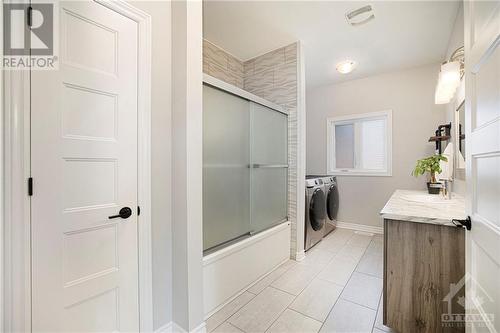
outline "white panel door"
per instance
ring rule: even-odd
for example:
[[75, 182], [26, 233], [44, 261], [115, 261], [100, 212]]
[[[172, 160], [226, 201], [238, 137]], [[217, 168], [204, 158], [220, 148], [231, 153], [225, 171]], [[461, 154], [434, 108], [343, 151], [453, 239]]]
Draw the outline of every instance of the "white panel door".
[[500, 332], [500, 46], [500, 1], [464, 1], [465, 17], [466, 86], [466, 136], [468, 205], [467, 209], [472, 221], [472, 229], [466, 235], [466, 309], [468, 325], [467, 332]]
[[[34, 184], [32, 203], [32, 325], [34, 332], [139, 332], [138, 293], [137, 173], [137, 23], [93, 1], [68, 1], [59, 3], [59, 22], [60, 70], [31, 71], [32, 155], [32, 173]], [[108, 217], [117, 214], [122, 207], [131, 207], [132, 215], [126, 219]]]

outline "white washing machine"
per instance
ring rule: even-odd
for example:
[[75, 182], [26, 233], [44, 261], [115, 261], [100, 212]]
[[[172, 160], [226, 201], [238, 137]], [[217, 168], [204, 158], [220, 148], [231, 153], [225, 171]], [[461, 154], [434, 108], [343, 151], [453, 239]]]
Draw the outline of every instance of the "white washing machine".
[[304, 246], [306, 251], [308, 250], [321, 241], [324, 236], [325, 231], [326, 213], [326, 198], [324, 190], [323, 180], [320, 178], [313, 178], [309, 179], [306, 176], [306, 192], [305, 223], [305, 242]]

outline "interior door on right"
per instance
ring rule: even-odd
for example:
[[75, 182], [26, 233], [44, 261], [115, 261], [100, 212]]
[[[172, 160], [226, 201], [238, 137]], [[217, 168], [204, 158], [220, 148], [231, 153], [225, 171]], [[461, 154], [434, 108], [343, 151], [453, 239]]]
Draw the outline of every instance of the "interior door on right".
[[467, 209], [472, 221], [472, 228], [466, 237], [466, 302], [467, 324], [466, 328], [468, 332], [500, 332], [500, 46], [500, 1], [464, 1], [465, 23], [466, 77], [466, 124], [467, 198]]

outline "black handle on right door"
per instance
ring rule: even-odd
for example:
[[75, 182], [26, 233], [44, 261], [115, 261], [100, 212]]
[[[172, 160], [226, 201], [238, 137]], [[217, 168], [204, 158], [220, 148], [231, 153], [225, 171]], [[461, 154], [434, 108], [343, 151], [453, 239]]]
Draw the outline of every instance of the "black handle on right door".
[[472, 223], [471, 225], [471, 220], [470, 216], [467, 216], [467, 218], [463, 220], [457, 219], [453, 219], [452, 222], [455, 226], [462, 228], [466, 228], [465, 229], [470, 231], [471, 229]]
[[120, 209], [119, 214], [110, 216], [107, 218], [111, 219], [118, 218], [126, 219], [132, 215], [132, 211], [131, 208], [127, 207], [124, 207]]

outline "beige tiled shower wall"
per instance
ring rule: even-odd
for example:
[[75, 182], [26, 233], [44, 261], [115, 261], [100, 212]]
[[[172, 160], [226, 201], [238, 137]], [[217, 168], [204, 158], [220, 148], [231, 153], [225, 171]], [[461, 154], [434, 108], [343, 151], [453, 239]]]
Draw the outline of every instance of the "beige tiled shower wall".
[[295, 258], [297, 251], [297, 174], [298, 125], [297, 120], [298, 80], [298, 44], [294, 43], [244, 62], [239, 60], [208, 41], [204, 40], [203, 51], [203, 67], [205, 73], [241, 88], [265, 99], [285, 107], [288, 113], [288, 162], [289, 166], [288, 173], [289, 184], [288, 193], [288, 213], [291, 224], [291, 257]]
[[296, 229], [297, 225], [297, 155], [298, 143], [297, 104], [298, 96], [297, 89], [298, 85], [297, 74], [298, 66], [297, 62], [298, 47], [296, 42], [285, 47], [270, 52], [245, 62], [244, 63], [244, 89], [254, 94], [280, 105], [284, 106], [288, 112], [288, 162], [289, 166], [288, 173], [289, 186], [288, 191], [288, 213], [291, 224], [291, 257], [295, 258], [297, 251], [297, 233]]
[[244, 85], [244, 73], [243, 69], [244, 67], [243, 62], [215, 45], [206, 40], [203, 40], [203, 72], [216, 78], [243, 89]]

